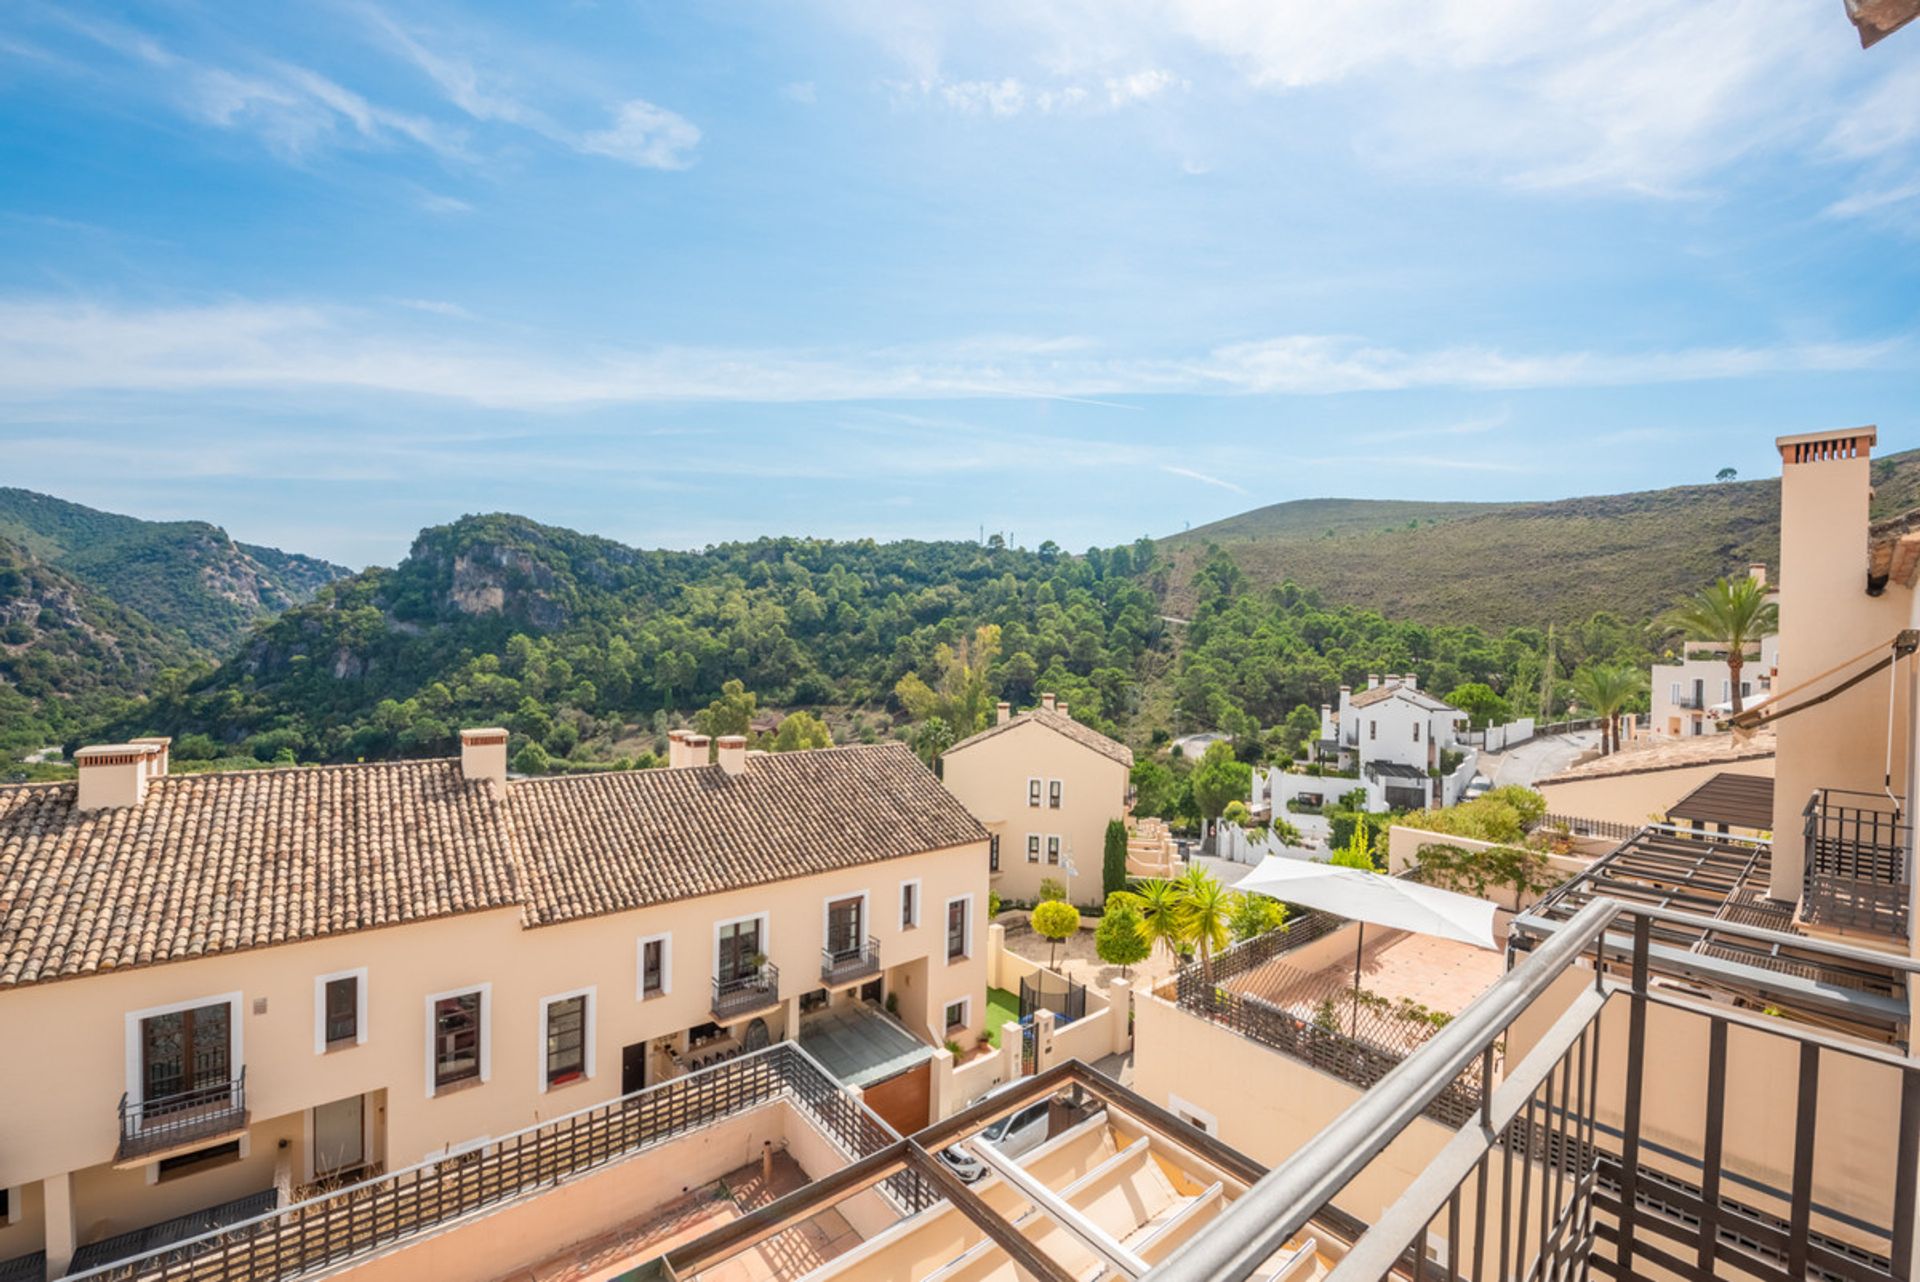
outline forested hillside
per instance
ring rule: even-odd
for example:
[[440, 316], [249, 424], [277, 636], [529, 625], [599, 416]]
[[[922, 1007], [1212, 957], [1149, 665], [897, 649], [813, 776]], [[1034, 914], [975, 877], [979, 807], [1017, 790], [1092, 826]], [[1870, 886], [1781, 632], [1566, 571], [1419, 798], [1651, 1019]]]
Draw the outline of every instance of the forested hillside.
[[[1395, 621], [1298, 590], [1260, 591], [1220, 555], [1196, 577], [1195, 615], [1184, 638], [1170, 637], [1154, 591], [1166, 571], [1151, 540], [1077, 555], [955, 543], [767, 539], [694, 553], [639, 550], [512, 516], [493, 514], [423, 531], [403, 564], [342, 580], [257, 632], [227, 664], [193, 688], [163, 694], [117, 728], [179, 735], [188, 756], [244, 750], [264, 759], [335, 760], [448, 751], [460, 726], [500, 721], [562, 759], [593, 760], [651, 745], [672, 715], [701, 707], [737, 679], [765, 705], [825, 708], [846, 734], [886, 734], [903, 711], [894, 688], [908, 673], [941, 683], [952, 648], [987, 624], [999, 629], [982, 677], [993, 695], [1024, 705], [1043, 689], [1061, 694], [1081, 719], [1144, 744], [1180, 728], [1226, 724], [1255, 731], [1375, 670], [1418, 670], [1440, 689], [1468, 680], [1531, 692], [1544, 662], [1544, 636]], [[1594, 645], [1641, 654], [1645, 637], [1619, 624], [1602, 624]], [[1573, 636], [1559, 654], [1568, 668], [1588, 650]]]

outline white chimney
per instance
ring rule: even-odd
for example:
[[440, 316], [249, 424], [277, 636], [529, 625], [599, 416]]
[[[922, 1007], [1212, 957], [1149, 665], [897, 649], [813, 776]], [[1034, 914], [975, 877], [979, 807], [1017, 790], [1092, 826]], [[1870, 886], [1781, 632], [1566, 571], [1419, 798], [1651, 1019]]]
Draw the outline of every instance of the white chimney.
[[738, 776], [747, 769], [747, 741], [744, 735], [723, 735], [718, 738], [718, 763], [729, 776]]
[[1055, 709], [1060, 716], [1065, 717], [1069, 717], [1069, 705], [1067, 701], [1057, 701]]
[[1331, 705], [1323, 702], [1320, 706], [1320, 725], [1319, 736], [1323, 739], [1330, 739], [1334, 737], [1334, 720]]
[[1404, 675], [1403, 682], [1406, 688], [1411, 691], [1418, 689], [1417, 682], [1417, 675], [1410, 671]]
[[152, 742], [84, 747], [74, 754], [74, 763], [78, 772], [76, 809], [82, 812], [137, 806], [144, 802], [148, 781], [155, 774], [153, 762], [161, 750]]
[[1053, 693], [1048, 692], [1041, 695], [1041, 707], [1045, 710], [1050, 712], [1055, 710], [1056, 699]]
[[996, 706], [996, 724], [1006, 724], [1011, 718], [1011, 704], [1006, 701], [999, 701]]
[[1767, 567], [1765, 563], [1751, 563], [1748, 567], [1748, 577], [1763, 588], [1767, 583]]
[[681, 768], [687, 764], [684, 740], [687, 732], [681, 728], [675, 728], [668, 732], [668, 753], [667, 764], [670, 769]]
[[685, 754], [685, 765], [693, 767], [710, 765], [709, 747], [711, 740], [708, 735], [687, 731], [683, 740], [683, 750]]
[[461, 773], [468, 781], [482, 780], [492, 781], [497, 792], [504, 790], [507, 777], [507, 761], [508, 731], [502, 727], [464, 729], [460, 732], [461, 748]]
[[1380, 684], [1380, 676], [1376, 673], [1369, 673], [1367, 677], [1367, 688], [1371, 690], [1377, 688]]
[[169, 773], [171, 737], [166, 736], [137, 737], [129, 741], [132, 745], [150, 745], [157, 748], [157, 752], [147, 761], [147, 774], [149, 779], [163, 777]]

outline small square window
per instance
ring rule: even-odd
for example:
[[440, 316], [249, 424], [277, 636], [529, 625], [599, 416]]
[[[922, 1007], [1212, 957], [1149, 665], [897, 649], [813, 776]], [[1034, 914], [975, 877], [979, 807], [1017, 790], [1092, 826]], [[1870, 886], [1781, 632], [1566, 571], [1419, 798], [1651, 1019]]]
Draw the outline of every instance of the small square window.
[[967, 1001], [963, 999], [949, 1004], [945, 1010], [945, 1022], [944, 1027], [949, 1030], [965, 1027], [967, 1020]]

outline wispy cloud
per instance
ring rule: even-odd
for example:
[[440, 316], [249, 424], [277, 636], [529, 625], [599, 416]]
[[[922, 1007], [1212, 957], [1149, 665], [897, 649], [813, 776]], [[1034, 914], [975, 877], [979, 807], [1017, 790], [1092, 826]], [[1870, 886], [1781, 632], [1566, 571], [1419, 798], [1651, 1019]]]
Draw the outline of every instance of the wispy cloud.
[[1188, 479], [1245, 496], [1249, 491], [1236, 483], [1187, 467], [1162, 464], [1159, 470], [1163, 473]]
[[235, 302], [193, 307], [139, 308], [97, 303], [17, 298], [0, 301], [0, 396], [41, 398], [86, 391], [320, 388], [429, 397], [484, 406], [546, 408], [670, 401], [797, 402], [1003, 397], [1092, 399], [1120, 395], [1305, 395], [1432, 388], [1479, 390], [1627, 386], [1913, 366], [1913, 347], [1903, 339], [1628, 352], [1510, 352], [1488, 346], [1406, 350], [1338, 336], [1297, 335], [1225, 345], [1191, 355], [1144, 355], [1109, 349], [1085, 339], [1000, 337], [940, 343], [835, 349], [610, 346], [583, 356], [532, 335], [490, 342], [464, 328], [455, 335], [382, 323], [380, 313], [308, 304]]
[[1187, 87], [1187, 82], [1164, 69], [1149, 67], [1122, 74], [1083, 80], [1061, 80], [1037, 83], [1018, 77], [960, 79], [939, 75], [886, 82], [897, 105], [936, 104], [964, 114], [982, 114], [1005, 118], [1023, 115], [1113, 111], [1153, 100], [1170, 91]]

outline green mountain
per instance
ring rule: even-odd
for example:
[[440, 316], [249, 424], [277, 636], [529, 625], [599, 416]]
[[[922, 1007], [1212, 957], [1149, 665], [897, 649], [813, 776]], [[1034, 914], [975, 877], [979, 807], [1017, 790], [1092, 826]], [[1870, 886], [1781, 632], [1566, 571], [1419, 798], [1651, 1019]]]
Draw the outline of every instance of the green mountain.
[[[1164, 588], [1170, 613], [1179, 614], [1194, 602], [1193, 576], [1209, 545], [1221, 546], [1256, 587], [1293, 582], [1334, 600], [1362, 603], [1392, 617], [1477, 625], [1489, 629], [1574, 623], [1600, 611], [1641, 622], [1664, 610], [1675, 598], [1720, 575], [1739, 572], [1752, 560], [1778, 566], [1779, 482], [1772, 478], [1543, 502], [1490, 504], [1319, 499], [1273, 504], [1162, 540], [1173, 564]], [[1876, 517], [1920, 506], [1920, 451], [1906, 451], [1874, 461]]]
[[236, 542], [217, 526], [198, 521], [154, 522], [105, 512], [27, 490], [0, 487], [0, 536], [82, 585], [143, 616], [156, 627], [177, 634], [186, 646], [206, 657], [225, 657], [261, 616], [275, 614], [308, 599], [321, 586], [350, 573], [344, 568], [313, 558]]

